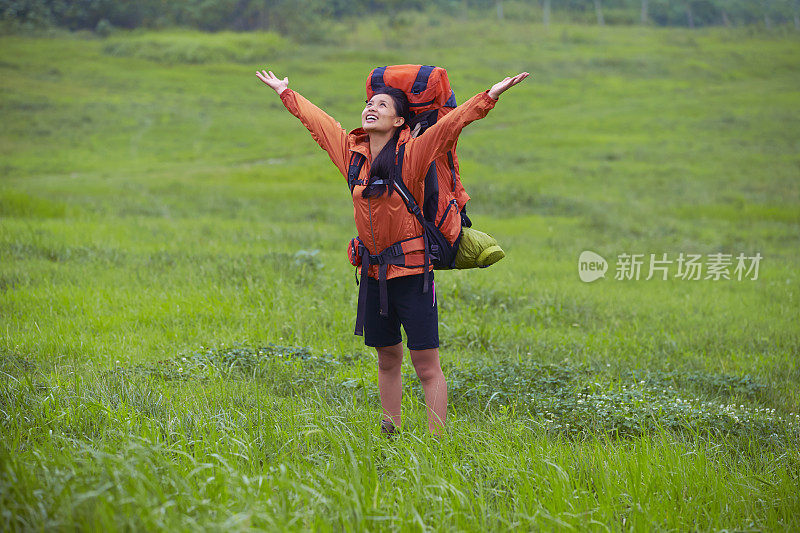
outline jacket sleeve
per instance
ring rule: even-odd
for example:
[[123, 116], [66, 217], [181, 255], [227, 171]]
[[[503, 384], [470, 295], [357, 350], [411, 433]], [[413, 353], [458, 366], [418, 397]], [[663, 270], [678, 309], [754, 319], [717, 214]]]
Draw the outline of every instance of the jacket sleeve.
[[440, 119], [420, 136], [410, 140], [407, 144], [405, 157], [409, 159], [409, 167], [412, 173], [411, 179], [423, 179], [431, 162], [450, 151], [457, 141], [462, 129], [471, 122], [485, 117], [497, 102], [488, 95], [488, 90], [476, 95], [457, 107]]
[[315, 141], [325, 150], [338, 169], [346, 176], [349, 164], [348, 134], [336, 120], [298, 93], [287, 88], [280, 95], [281, 101], [290, 112], [299, 119], [310, 132]]

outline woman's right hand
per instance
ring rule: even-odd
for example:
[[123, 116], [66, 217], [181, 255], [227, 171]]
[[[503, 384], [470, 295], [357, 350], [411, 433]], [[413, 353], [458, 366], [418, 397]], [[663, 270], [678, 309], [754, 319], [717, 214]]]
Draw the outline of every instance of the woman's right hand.
[[259, 79], [274, 90], [280, 95], [282, 92], [288, 88], [288, 77], [280, 79], [275, 76], [272, 71], [268, 71], [262, 70], [261, 72], [257, 71], [256, 74]]
[[529, 72], [524, 72], [512, 77], [508, 77], [492, 86], [492, 87], [488, 92], [489, 96], [495, 100], [497, 100], [502, 93], [521, 82], [529, 76]]

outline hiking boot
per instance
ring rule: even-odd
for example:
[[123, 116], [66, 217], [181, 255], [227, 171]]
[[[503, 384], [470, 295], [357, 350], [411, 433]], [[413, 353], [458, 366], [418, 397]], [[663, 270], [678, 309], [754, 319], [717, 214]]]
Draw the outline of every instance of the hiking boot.
[[488, 247], [482, 251], [476, 260], [477, 267], [483, 268], [487, 267], [495, 263], [505, 257], [505, 254], [498, 244]]
[[399, 433], [398, 430], [391, 420], [381, 420], [381, 433], [385, 436], [389, 438], [393, 438]]

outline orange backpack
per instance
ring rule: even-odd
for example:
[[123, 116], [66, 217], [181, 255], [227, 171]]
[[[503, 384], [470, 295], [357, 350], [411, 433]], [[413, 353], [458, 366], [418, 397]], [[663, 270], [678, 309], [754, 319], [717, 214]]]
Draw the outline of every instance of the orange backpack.
[[[400, 179], [395, 182], [397, 188], [408, 209], [419, 221], [425, 231], [429, 245], [426, 255], [430, 254], [430, 259], [435, 269], [451, 269], [453, 265], [460, 238], [462, 225], [470, 228], [471, 222], [466, 215], [465, 205], [469, 198], [461, 183], [455, 147], [431, 163], [424, 181], [424, 198], [421, 208]], [[413, 136], [424, 135], [424, 131], [457, 106], [454, 93], [450, 86], [446, 70], [442, 68], [428, 65], [395, 65], [375, 68], [368, 75], [366, 83], [367, 98], [371, 98], [376, 90], [386, 86], [402, 90], [408, 98], [410, 110], [414, 115], [409, 124]], [[361, 154], [353, 154], [348, 174], [348, 180], [352, 191], [362, 166], [366, 160]], [[400, 146], [398, 154], [398, 168], [402, 168], [404, 146]], [[352, 248], [351, 257], [358, 253]]]

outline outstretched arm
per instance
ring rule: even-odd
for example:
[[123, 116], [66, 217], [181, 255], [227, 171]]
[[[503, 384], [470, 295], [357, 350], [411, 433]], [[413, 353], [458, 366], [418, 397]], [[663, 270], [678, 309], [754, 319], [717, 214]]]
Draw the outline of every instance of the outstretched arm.
[[326, 151], [337, 168], [346, 176], [349, 163], [349, 152], [347, 144], [347, 133], [337, 121], [298, 93], [288, 88], [288, 76], [281, 79], [274, 75], [272, 71], [263, 70], [255, 72], [258, 78], [277, 93], [288, 110], [302, 122], [310, 132], [315, 141]]
[[423, 134], [411, 141], [413, 148], [409, 151], [411, 168], [414, 176], [423, 177], [432, 161], [448, 152], [455, 144], [462, 129], [467, 125], [475, 120], [485, 117], [495, 104], [501, 94], [522, 81], [530, 75], [526, 71], [512, 77], [508, 77], [492, 86], [489, 90], [478, 94], [456, 108], [440, 119]]

